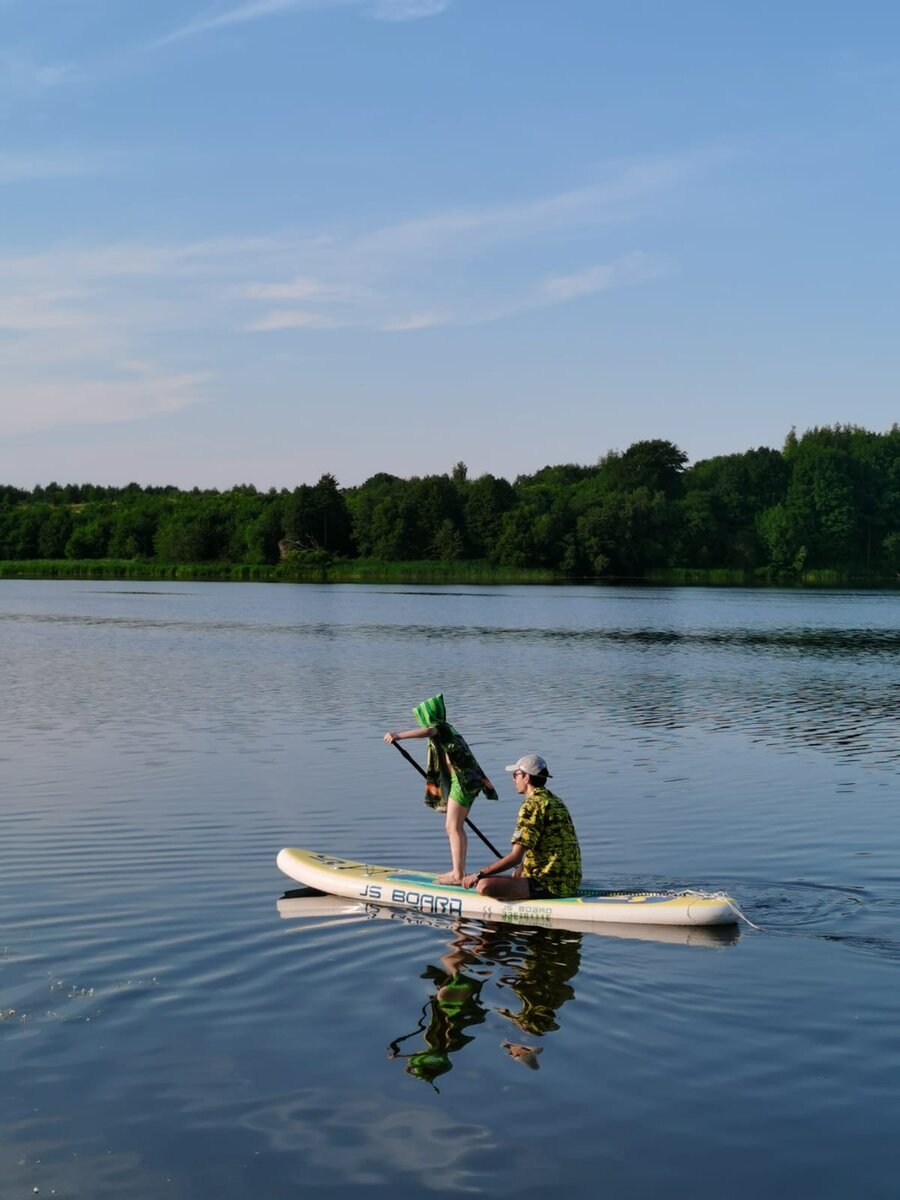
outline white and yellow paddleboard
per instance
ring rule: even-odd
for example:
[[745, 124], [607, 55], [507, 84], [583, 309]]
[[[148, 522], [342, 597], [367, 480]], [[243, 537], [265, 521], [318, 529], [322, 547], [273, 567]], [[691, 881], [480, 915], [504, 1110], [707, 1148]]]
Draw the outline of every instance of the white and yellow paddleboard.
[[606, 922], [640, 925], [700, 926], [736, 924], [737, 918], [734, 901], [725, 894], [688, 890], [679, 892], [603, 891], [582, 888], [576, 896], [551, 900], [503, 901], [489, 898], [458, 886], [437, 884], [435, 874], [360, 862], [298, 848], [284, 848], [275, 859], [279, 869], [296, 882], [332, 895], [344, 897], [366, 904], [384, 905], [412, 909], [427, 915], [450, 917], [470, 917], [482, 920], [537, 925], [560, 923], [586, 926]]
[[[307, 887], [287, 892], [276, 900], [277, 911], [282, 919], [302, 923], [308, 928], [332, 927], [335, 923], [348, 924], [368, 922], [375, 920], [455, 930], [461, 928], [461, 923], [452, 919], [426, 914], [420, 910], [375, 904], [327, 894]], [[612, 922], [595, 922], [590, 924], [555, 916], [552, 921], [541, 920], [536, 924], [560, 933], [568, 932], [591, 937], [608, 937], [672, 944], [719, 948], [734, 945], [740, 938], [739, 925], [691, 926], [628, 924]], [[464, 926], [471, 932], [473, 924]], [[462, 918], [463, 924], [473, 918]], [[523, 921], [518, 927], [528, 928]]]

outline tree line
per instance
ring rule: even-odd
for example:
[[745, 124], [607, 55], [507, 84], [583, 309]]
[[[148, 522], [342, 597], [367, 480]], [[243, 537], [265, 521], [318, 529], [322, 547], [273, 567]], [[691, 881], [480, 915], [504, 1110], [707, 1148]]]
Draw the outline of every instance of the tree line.
[[557, 464], [510, 481], [487, 473], [471, 480], [463, 462], [446, 474], [406, 478], [378, 472], [357, 487], [341, 488], [330, 473], [316, 483], [262, 492], [249, 483], [226, 490], [52, 483], [30, 491], [0, 484], [0, 560], [122, 559], [172, 563], [321, 563], [362, 558], [385, 562], [481, 560], [505, 568], [543, 568], [571, 577], [638, 577], [662, 568], [733, 569], [782, 575], [817, 569], [873, 578], [900, 574], [900, 426], [879, 434], [849, 424], [790, 433], [781, 449], [759, 448], [688, 463], [686, 454], [666, 439], [639, 441], [623, 451], [611, 451], [593, 465]]

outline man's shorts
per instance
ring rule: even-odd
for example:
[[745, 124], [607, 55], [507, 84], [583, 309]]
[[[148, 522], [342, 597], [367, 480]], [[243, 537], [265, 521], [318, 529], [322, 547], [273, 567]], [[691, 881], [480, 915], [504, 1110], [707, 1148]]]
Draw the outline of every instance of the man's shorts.
[[531, 899], [542, 899], [546, 900], [555, 898], [552, 893], [548, 891], [541, 882], [528, 876], [529, 894]]

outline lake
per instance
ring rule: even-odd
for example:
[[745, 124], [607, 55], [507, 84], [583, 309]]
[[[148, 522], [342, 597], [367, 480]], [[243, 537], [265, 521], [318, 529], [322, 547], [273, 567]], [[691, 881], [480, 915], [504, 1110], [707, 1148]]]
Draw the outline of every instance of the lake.
[[[0, 1195], [102, 1198], [493, 1195], [645, 1198], [894, 1197], [900, 1108], [900, 871], [900, 592], [680, 588], [316, 586], [0, 580], [0, 760]], [[530, 750], [543, 754], [579, 829], [587, 882], [601, 886], [726, 888], [751, 922], [721, 937], [636, 930], [632, 937], [446, 922], [387, 912], [338, 917], [283, 896], [294, 884], [275, 869], [276, 851], [289, 844], [414, 868], [448, 868], [442, 818], [423, 806], [421, 779], [381, 735], [413, 726], [412, 706], [438, 689], [502, 796], [476, 802], [472, 819], [497, 846], [507, 846], [518, 803], [504, 766]], [[468, 864], [475, 870], [493, 856], [471, 835]], [[403, 743], [421, 762], [425, 743]]]

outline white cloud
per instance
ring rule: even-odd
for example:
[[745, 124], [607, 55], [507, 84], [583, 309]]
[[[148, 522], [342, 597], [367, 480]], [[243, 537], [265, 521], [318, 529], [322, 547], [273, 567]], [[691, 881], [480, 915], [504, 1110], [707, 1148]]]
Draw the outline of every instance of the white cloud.
[[612, 263], [589, 266], [573, 274], [548, 278], [542, 284], [541, 291], [549, 302], [564, 303], [618, 286], [623, 286], [649, 281], [666, 273], [667, 267], [663, 262], [637, 252], [625, 256]]
[[380, 20], [398, 22], [430, 17], [445, 11], [449, 6], [451, 0], [375, 0], [373, 15]]
[[225, 27], [251, 22], [286, 11], [317, 7], [316, 0], [255, 0], [224, 11], [212, 13], [205, 17], [199, 17], [152, 43], [152, 47], [161, 47], [180, 40]]
[[241, 294], [249, 299], [268, 300], [293, 300], [338, 303], [358, 300], [366, 290], [356, 286], [341, 286], [303, 277], [283, 283], [260, 284], [256, 282], [241, 289]]
[[629, 214], [660, 203], [689, 168], [689, 159], [620, 165], [597, 184], [523, 201], [433, 214], [370, 229], [224, 238], [172, 243], [60, 244], [36, 253], [0, 256], [0, 373], [6, 434], [61, 424], [137, 420], [197, 402], [207, 393], [208, 367], [241, 362], [327, 331], [409, 334], [445, 326], [466, 327], [500, 320], [650, 281], [669, 269], [665, 262], [648, 254], [610, 250], [625, 237], [619, 226]]
[[108, 165], [108, 160], [99, 156], [63, 151], [56, 151], [39, 154], [19, 155], [0, 153], [0, 186], [33, 180], [92, 174], [102, 170]]
[[442, 326], [466, 326], [491, 323], [523, 313], [548, 308], [599, 293], [656, 279], [667, 273], [668, 264], [641, 253], [633, 253], [604, 264], [596, 264], [569, 275], [552, 277], [501, 296], [489, 302], [476, 302], [440, 313], [414, 313], [404, 318], [393, 318], [377, 326], [384, 332], [410, 332]]
[[209, 377], [205, 374], [188, 374], [173, 376], [149, 373], [144, 378], [67, 380], [24, 383], [9, 389], [11, 402], [0, 407], [0, 436], [14, 436], [68, 425], [105, 424], [135, 421], [178, 410], [203, 400], [202, 386]]
[[452, 318], [446, 314], [430, 313], [414, 313], [404, 318], [389, 321], [380, 327], [386, 332], [410, 332], [437, 327], [443, 325], [453, 323]]
[[73, 81], [77, 76], [77, 71], [72, 65], [60, 63], [38, 63], [23, 55], [7, 50], [0, 50], [0, 98], [32, 98]]
[[0, 292], [0, 333], [22, 333], [36, 330], [45, 331], [83, 328], [88, 322], [89, 318], [79, 311], [79, 303], [86, 295], [81, 288], [64, 286], [56, 288], [38, 286], [24, 291], [11, 291], [4, 295]]
[[[245, 327], [254, 332], [337, 326], [333, 317], [319, 325], [313, 315], [327, 302], [343, 302], [340, 324], [396, 332], [497, 320], [521, 311], [553, 305], [613, 288], [651, 280], [667, 270], [666, 265], [647, 255], [631, 253], [537, 281], [525, 277], [522, 263], [551, 255], [553, 241], [619, 224], [653, 206], [696, 166], [694, 155], [628, 163], [609, 169], [600, 183], [512, 204], [449, 211], [395, 223], [353, 236], [308, 241], [298, 252], [313, 273], [282, 282], [256, 283], [244, 295], [255, 301], [298, 299], [303, 302], [302, 312], [288, 313], [281, 309], [253, 320]], [[487, 264], [497, 262], [496, 270], [487, 270]]]
[[515, 204], [493, 206], [479, 209], [455, 210], [397, 223], [374, 231], [358, 239], [355, 249], [357, 256], [386, 259], [398, 256], [437, 256], [479, 253], [488, 245], [545, 236], [570, 228], [615, 224], [632, 219], [693, 171], [699, 160], [694, 156], [684, 155], [626, 163], [607, 168], [604, 180], [595, 184]]
[[276, 331], [290, 329], [315, 329], [319, 330], [341, 328], [342, 322], [318, 313], [314, 313], [301, 310], [276, 310], [251, 323], [246, 327], [247, 331], [254, 332]]
[[248, 2], [226, 9], [218, 9], [198, 17], [152, 43], [152, 48], [157, 48], [195, 36], [228, 27], [246, 24], [285, 13], [329, 9], [357, 8], [379, 20], [394, 22], [408, 21], [437, 15], [448, 7], [452, 0], [248, 0]]

